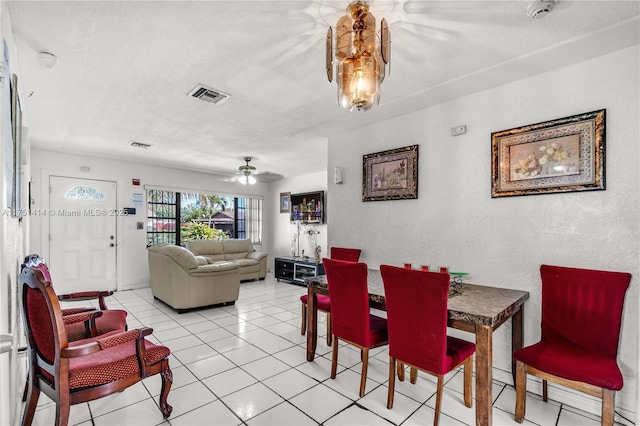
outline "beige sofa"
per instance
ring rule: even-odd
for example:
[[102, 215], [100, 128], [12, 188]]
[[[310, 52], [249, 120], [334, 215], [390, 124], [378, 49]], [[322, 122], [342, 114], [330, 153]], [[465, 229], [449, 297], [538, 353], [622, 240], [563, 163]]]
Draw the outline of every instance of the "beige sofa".
[[240, 282], [240, 268], [236, 263], [224, 261], [212, 263], [204, 257], [196, 256], [184, 247], [173, 245], [156, 245], [148, 248], [148, 252], [150, 276], [150, 284], [153, 296], [171, 306], [180, 313], [193, 308], [218, 304], [233, 304], [238, 299]]
[[194, 240], [188, 241], [186, 245], [187, 249], [197, 256], [201, 256], [207, 258], [210, 263], [214, 264], [226, 261], [236, 263], [239, 267], [240, 281], [258, 279], [263, 280], [266, 276], [267, 269], [268, 253], [254, 251], [253, 244], [247, 239], [240, 240], [234, 239], [227, 240]]

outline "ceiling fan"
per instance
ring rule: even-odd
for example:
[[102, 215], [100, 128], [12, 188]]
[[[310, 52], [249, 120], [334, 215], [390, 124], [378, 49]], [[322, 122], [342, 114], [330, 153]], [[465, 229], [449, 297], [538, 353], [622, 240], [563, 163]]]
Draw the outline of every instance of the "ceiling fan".
[[252, 157], [243, 157], [246, 164], [239, 167], [239, 171], [243, 174], [238, 178], [238, 182], [244, 185], [254, 185], [257, 181], [253, 175], [258, 173], [254, 166], [249, 165], [249, 163], [252, 159]]

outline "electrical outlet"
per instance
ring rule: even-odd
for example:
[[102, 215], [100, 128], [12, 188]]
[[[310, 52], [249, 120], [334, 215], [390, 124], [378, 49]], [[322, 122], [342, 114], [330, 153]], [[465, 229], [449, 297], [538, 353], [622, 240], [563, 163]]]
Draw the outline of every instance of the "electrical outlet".
[[467, 133], [466, 132], [466, 125], [459, 125], [461, 126], [452, 127], [451, 130], [451, 135], [454, 136], [455, 136]]

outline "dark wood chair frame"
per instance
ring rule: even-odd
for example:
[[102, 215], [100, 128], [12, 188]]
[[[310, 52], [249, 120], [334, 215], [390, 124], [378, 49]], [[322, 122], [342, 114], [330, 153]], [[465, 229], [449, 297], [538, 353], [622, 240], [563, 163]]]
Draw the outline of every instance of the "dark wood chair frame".
[[601, 423], [604, 426], [613, 426], [614, 422], [615, 393], [616, 391], [600, 387], [583, 382], [571, 380], [554, 375], [535, 368], [516, 359], [516, 375], [515, 380], [516, 394], [515, 419], [518, 423], [522, 423], [525, 415], [526, 401], [526, 379], [527, 374], [537, 377], [542, 379], [542, 397], [545, 403], [548, 399], [548, 381], [585, 393], [602, 400]]
[[[150, 335], [153, 330], [147, 327], [137, 329], [138, 333], [122, 332], [131, 336], [129, 340], [135, 339], [136, 353], [139, 365], [139, 374], [134, 374], [116, 381], [100, 385], [73, 389], [69, 389], [69, 362], [72, 358], [85, 356], [104, 350], [98, 341], [71, 347], [68, 343], [59, 301], [49, 281], [46, 281], [41, 271], [23, 266], [20, 279], [22, 306], [22, 316], [27, 337], [27, 351], [29, 359], [29, 367], [27, 403], [22, 420], [22, 425], [31, 425], [33, 420], [40, 392], [43, 392], [56, 403], [55, 425], [68, 425], [70, 406], [76, 404], [93, 400], [118, 392], [150, 376], [160, 373], [162, 380], [162, 387], [159, 399], [159, 405], [164, 419], [168, 418], [172, 410], [167, 401], [173, 378], [167, 357], [153, 364], [148, 361], [145, 346], [144, 337]], [[43, 293], [52, 322], [55, 348], [54, 364], [49, 363], [38, 351], [27, 313], [27, 286]], [[52, 382], [43, 375], [43, 370], [56, 379]], [[97, 316], [103, 315], [101, 310], [90, 314]]]
[[[105, 298], [114, 294], [114, 291], [85, 291], [61, 295], [57, 295], [58, 301], [67, 301], [71, 302], [80, 301], [89, 301], [97, 299], [98, 303], [99, 309], [93, 306], [62, 309], [62, 313], [63, 317], [80, 313], [89, 313], [88, 317], [83, 320], [85, 327], [86, 338], [99, 336], [100, 334], [95, 320], [103, 314], [99, 311], [108, 311]], [[48, 270], [45, 260], [37, 254], [26, 255], [23, 266], [38, 269], [43, 266]], [[28, 383], [28, 376], [27, 378], [22, 397], [23, 402], [27, 401]], [[80, 321], [67, 321], [68, 325]], [[126, 323], [123, 331], [127, 330]]]

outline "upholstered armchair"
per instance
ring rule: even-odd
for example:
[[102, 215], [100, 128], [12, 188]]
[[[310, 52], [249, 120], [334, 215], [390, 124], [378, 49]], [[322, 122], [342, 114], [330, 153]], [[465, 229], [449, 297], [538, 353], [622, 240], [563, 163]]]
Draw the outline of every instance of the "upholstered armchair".
[[[91, 306], [70, 308], [62, 309], [63, 316], [100, 310], [104, 312], [98, 316], [92, 315], [88, 315], [86, 321], [74, 321], [68, 320], [65, 326], [68, 340], [74, 341], [93, 337], [113, 331], [124, 331], [127, 329], [126, 318], [128, 313], [123, 310], [112, 310], [108, 309], [105, 298], [112, 295], [114, 291], [87, 291], [68, 294], [58, 295], [58, 300], [67, 302], [88, 301], [97, 301], [98, 307]], [[53, 284], [50, 272], [46, 263], [38, 254], [32, 254], [25, 257], [23, 266], [39, 270], [42, 272], [44, 279]]]
[[27, 339], [29, 370], [26, 408], [23, 415], [22, 425], [31, 425], [40, 393], [44, 392], [56, 405], [56, 416], [53, 423], [67, 426], [71, 405], [89, 401], [121, 391], [145, 378], [159, 373], [162, 377], [162, 388], [159, 399], [159, 406], [164, 418], [168, 418], [173, 408], [166, 401], [173, 380], [168, 358], [171, 352], [168, 347], [156, 345], [144, 338], [153, 332], [149, 327], [124, 332], [116, 331], [100, 336], [69, 343], [65, 324], [85, 321], [88, 316], [100, 317], [105, 311], [81, 312], [64, 316], [50, 281], [45, 278], [41, 270], [23, 265], [19, 280], [21, 294], [22, 316]]

